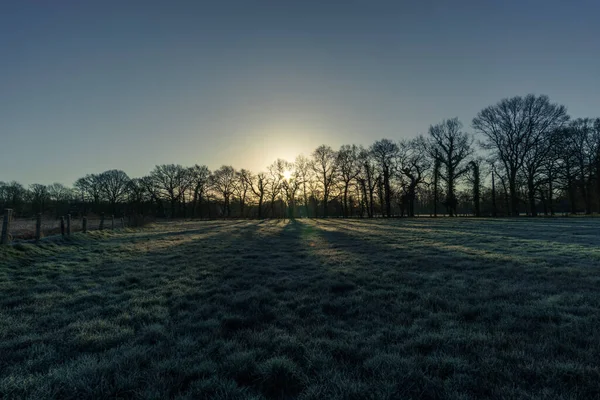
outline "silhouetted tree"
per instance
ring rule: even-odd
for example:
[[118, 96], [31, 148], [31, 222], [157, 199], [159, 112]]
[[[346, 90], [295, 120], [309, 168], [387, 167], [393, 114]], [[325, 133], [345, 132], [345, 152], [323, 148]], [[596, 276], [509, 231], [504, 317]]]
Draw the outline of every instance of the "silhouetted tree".
[[127, 196], [127, 191], [130, 179], [124, 171], [120, 170], [110, 170], [102, 173], [97, 178], [100, 185], [100, 190], [105, 199], [110, 203], [113, 214], [116, 214], [116, 204], [125, 201]]
[[201, 166], [197, 164], [190, 168], [189, 172], [190, 176], [191, 186], [193, 190], [192, 211], [192, 215], [196, 218], [200, 212], [201, 213], [202, 200], [209, 188], [210, 182], [210, 171], [207, 166], [203, 165]]
[[235, 169], [231, 166], [225, 166], [225, 165], [213, 172], [211, 179], [212, 186], [216, 192], [217, 192], [222, 196], [224, 203], [223, 213], [225, 217], [230, 217], [231, 215], [230, 198], [235, 188], [236, 178]]
[[31, 184], [30, 187], [31, 199], [33, 211], [35, 213], [43, 213], [46, 209], [50, 196], [48, 190], [46, 186], [41, 184]]
[[387, 139], [383, 139], [375, 142], [371, 147], [371, 151], [380, 171], [382, 179], [381, 182], [382, 189], [380, 192], [385, 202], [385, 213], [383, 210], [384, 205], [382, 201], [382, 213], [389, 218], [391, 215], [391, 197], [392, 197], [390, 181], [394, 172], [396, 159], [399, 149], [397, 144]]
[[425, 145], [422, 138], [416, 138], [418, 139], [406, 140], [399, 142], [398, 161], [398, 169], [402, 177], [406, 178], [406, 182], [403, 186], [405, 191], [404, 199], [406, 199], [407, 212], [408, 216], [415, 217], [415, 201], [417, 189], [420, 184], [424, 183], [427, 170], [431, 167], [431, 163], [425, 151]]
[[311, 167], [311, 162], [308, 158], [303, 155], [300, 155], [296, 157], [294, 168], [300, 182], [303, 200], [303, 204], [305, 209], [306, 217], [308, 218], [310, 217], [309, 206], [309, 195], [308, 197], [310, 183], [313, 179], [313, 175], [314, 171]]
[[244, 177], [247, 181], [251, 190], [256, 197], [258, 201], [257, 210], [258, 217], [260, 220], [263, 216], [263, 207], [264, 199], [266, 191], [266, 181], [267, 179], [265, 173], [261, 172], [255, 176], [250, 174]]
[[363, 196], [363, 200], [366, 206], [367, 214], [369, 218], [373, 218], [374, 214], [374, 194], [379, 181], [379, 177], [377, 173], [377, 167], [372, 152], [363, 148], [360, 148], [358, 154], [360, 169], [357, 179], [362, 190]]
[[430, 126], [429, 131], [428, 148], [431, 156], [439, 159], [441, 167], [438, 173], [440, 178], [445, 182], [446, 196], [445, 204], [448, 210], [450, 216], [455, 216], [457, 204], [457, 199], [455, 195], [455, 187], [458, 180], [468, 172], [469, 168], [467, 160], [473, 153], [474, 149], [472, 148], [473, 138], [468, 134], [462, 131], [462, 125], [457, 118], [445, 120], [439, 124]]
[[344, 218], [349, 216], [348, 205], [348, 195], [350, 191], [351, 184], [355, 181], [360, 172], [359, 148], [355, 145], [342, 145], [340, 149], [337, 153], [337, 163], [341, 182], [343, 186], [342, 191], [342, 209]]
[[245, 169], [241, 169], [240, 171], [236, 172], [236, 181], [234, 187], [234, 191], [238, 198], [240, 203], [240, 216], [243, 217], [245, 216], [245, 207], [249, 192], [251, 191], [250, 187], [251, 185], [250, 180], [251, 172]]
[[[536, 184], [532, 181], [547, 151], [544, 145], [548, 133], [560, 128], [569, 119], [564, 106], [551, 103], [547, 96], [537, 96], [530, 94], [524, 97], [519, 96], [508, 99], [504, 99], [495, 105], [483, 109], [473, 120], [473, 128], [484, 136], [483, 149], [491, 150], [503, 165], [508, 182], [510, 197], [511, 214], [517, 216], [519, 200], [517, 189], [517, 176], [528, 163], [528, 170], [525, 174], [531, 187]], [[535, 212], [535, 203], [531, 212]], [[530, 203], [532, 199], [530, 194]]]
[[338, 167], [336, 162], [337, 158], [337, 153], [330, 147], [325, 145], [321, 145], [312, 153], [312, 167], [317, 177], [318, 182], [322, 191], [323, 207], [323, 217], [328, 217], [328, 206], [332, 188], [335, 183], [338, 176]]
[[180, 165], [170, 164], [156, 165], [150, 174], [152, 183], [150, 187], [146, 181], [146, 187], [154, 192], [157, 198], [164, 198], [170, 203], [170, 216], [175, 218], [176, 214], [177, 204], [191, 183], [189, 170]]

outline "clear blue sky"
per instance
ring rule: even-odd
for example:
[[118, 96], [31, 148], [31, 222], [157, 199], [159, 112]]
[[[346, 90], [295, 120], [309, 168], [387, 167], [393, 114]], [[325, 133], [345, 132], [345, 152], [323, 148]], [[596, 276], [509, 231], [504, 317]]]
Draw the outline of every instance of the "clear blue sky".
[[205, 164], [214, 169], [225, 163], [258, 171], [279, 157], [291, 160], [299, 153], [307, 154], [323, 142], [336, 148], [343, 143], [369, 144], [382, 137], [398, 140], [426, 132], [429, 125], [457, 115], [470, 131], [470, 121], [480, 109], [505, 97], [532, 93], [549, 95], [552, 100], [566, 105], [572, 117], [600, 115], [600, 1], [485, 1], [243, 1], [136, 1], [132, 0], [62, 1], [5, 0], [0, 3], [0, 180], [18, 180], [25, 184], [60, 182], [69, 184], [82, 175], [118, 167], [133, 177], [145, 175], [158, 163]]

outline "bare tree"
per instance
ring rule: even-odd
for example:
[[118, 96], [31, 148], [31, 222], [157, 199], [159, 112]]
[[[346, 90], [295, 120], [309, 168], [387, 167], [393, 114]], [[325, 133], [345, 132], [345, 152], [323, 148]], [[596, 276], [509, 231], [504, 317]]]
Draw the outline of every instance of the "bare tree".
[[477, 158], [469, 161], [470, 171], [471, 173], [467, 176], [467, 180], [472, 184], [472, 197], [474, 209], [474, 213], [475, 217], [481, 217], [481, 209], [480, 205], [481, 201], [481, 169], [483, 162], [483, 158]]
[[128, 201], [131, 208], [130, 211], [133, 215], [138, 215], [143, 214], [143, 204], [150, 198], [147, 190], [144, 183], [143, 178], [134, 178], [129, 181], [127, 191]]
[[43, 213], [45, 210], [50, 197], [48, 190], [46, 186], [41, 184], [32, 184], [30, 186], [31, 200], [34, 213]]
[[317, 177], [322, 192], [323, 208], [323, 217], [328, 217], [328, 211], [329, 199], [331, 194], [331, 190], [335, 182], [338, 175], [337, 154], [330, 146], [321, 145], [312, 153], [312, 167]]
[[351, 189], [351, 185], [356, 179], [359, 174], [361, 169], [359, 157], [359, 148], [355, 145], [342, 145], [340, 149], [337, 153], [337, 164], [338, 166], [341, 184], [343, 185], [342, 192], [342, 199], [343, 217], [349, 217], [348, 204], [348, 195]]
[[457, 200], [455, 193], [456, 182], [469, 170], [467, 159], [474, 151], [472, 147], [473, 139], [470, 135], [462, 131], [462, 123], [456, 118], [452, 118], [444, 121], [439, 124], [430, 126], [429, 131], [428, 149], [432, 158], [437, 158], [442, 166], [439, 172], [439, 176], [446, 183], [446, 197], [445, 204], [451, 217], [456, 214]]
[[388, 218], [391, 217], [391, 199], [392, 195], [391, 190], [391, 181], [395, 168], [396, 157], [398, 156], [399, 149], [397, 144], [387, 139], [383, 139], [375, 142], [371, 147], [371, 152], [377, 164], [381, 174], [382, 179], [381, 183], [382, 189], [379, 194], [384, 198], [385, 204], [385, 214]]
[[592, 214], [592, 196], [595, 190], [593, 183], [597, 178], [596, 174], [600, 149], [600, 132], [595, 131], [595, 121], [588, 118], [583, 119], [579, 118], [571, 122], [566, 130], [565, 136], [567, 149], [571, 152], [575, 165], [577, 178], [577, 182], [585, 207], [585, 214]]
[[369, 218], [373, 218], [374, 214], [374, 193], [379, 181], [379, 176], [377, 173], [377, 167], [372, 152], [361, 147], [358, 152], [360, 171], [357, 177], [357, 180], [361, 189], [363, 201]]
[[192, 215], [197, 218], [199, 211], [201, 212], [202, 201], [209, 187], [210, 181], [210, 171], [207, 166], [203, 165], [201, 166], [196, 164], [189, 169], [192, 191], [193, 189], [192, 211]]
[[245, 208], [248, 197], [248, 195], [251, 190], [251, 183], [250, 178], [251, 174], [250, 170], [242, 169], [236, 172], [236, 181], [234, 187], [234, 191], [239, 200], [240, 204], [240, 216], [245, 218]]
[[282, 182], [282, 190], [285, 196], [285, 200], [287, 208], [287, 215], [289, 219], [295, 219], [296, 199], [297, 194], [301, 187], [303, 183], [302, 178], [302, 173], [295, 168], [296, 164], [294, 163], [286, 162], [284, 166], [286, 173], [284, 174], [284, 178]]
[[170, 216], [174, 218], [177, 214], [176, 210], [178, 202], [182, 199], [184, 192], [188, 189], [191, 182], [189, 170], [180, 165], [170, 164], [156, 165], [150, 175], [154, 189], [156, 190], [157, 197], [166, 199], [170, 204]]
[[223, 213], [225, 217], [230, 217], [231, 215], [230, 199], [235, 188], [236, 178], [235, 169], [231, 166], [225, 166], [225, 165], [213, 172], [211, 178], [212, 188], [222, 196], [224, 203]]
[[73, 199], [74, 195], [73, 190], [60, 183], [54, 183], [47, 186], [48, 195], [50, 200], [54, 202], [55, 205], [56, 217], [63, 215], [69, 211], [69, 202]]
[[311, 162], [308, 158], [303, 155], [298, 155], [295, 161], [294, 170], [300, 183], [301, 187], [303, 203], [305, 209], [306, 217], [310, 217], [309, 206], [309, 198], [308, 196], [310, 183], [313, 179], [314, 170], [311, 167]]
[[127, 196], [127, 191], [130, 179], [124, 171], [120, 170], [110, 170], [102, 173], [97, 178], [100, 184], [100, 190], [106, 200], [110, 203], [113, 214], [116, 214], [116, 204], [125, 201]]
[[415, 216], [414, 206], [417, 188], [420, 184], [424, 183], [427, 170], [431, 167], [431, 162], [426, 153], [423, 137], [415, 139], [400, 141], [398, 148], [398, 168], [401, 180], [406, 179], [406, 184], [402, 186], [405, 188], [405, 197], [408, 207], [407, 214], [411, 217]]
[[275, 209], [277, 202], [275, 201], [281, 198], [283, 188], [284, 174], [286, 170], [287, 162], [282, 159], [278, 159], [267, 167], [268, 173], [266, 181], [266, 191], [269, 197], [271, 214], [270, 215], [272, 218], [276, 216]]
[[96, 207], [99, 203], [102, 195], [101, 180], [99, 174], [87, 174], [86, 176], [81, 178], [77, 179], [74, 185], [75, 188], [82, 192], [82, 198], [84, 202], [87, 199], [91, 200]]
[[252, 192], [258, 200], [257, 209], [257, 215], [259, 219], [263, 218], [263, 206], [266, 190], [266, 182], [267, 178], [265, 174], [261, 172], [255, 176], [250, 173], [244, 177]]
[[[504, 167], [510, 192], [511, 215], [519, 216], [518, 203], [517, 176], [523, 169], [527, 161], [530, 170], [525, 173], [533, 186], [531, 179], [543, 161], [544, 150], [540, 148], [541, 143], [545, 141], [548, 133], [554, 131], [564, 125], [569, 118], [564, 106], [551, 103], [546, 95], [537, 96], [530, 94], [524, 97], [519, 96], [508, 99], [504, 99], [495, 105], [483, 109], [473, 120], [473, 128], [484, 136], [482, 147], [493, 152]], [[535, 210], [534, 203], [531, 211]]]

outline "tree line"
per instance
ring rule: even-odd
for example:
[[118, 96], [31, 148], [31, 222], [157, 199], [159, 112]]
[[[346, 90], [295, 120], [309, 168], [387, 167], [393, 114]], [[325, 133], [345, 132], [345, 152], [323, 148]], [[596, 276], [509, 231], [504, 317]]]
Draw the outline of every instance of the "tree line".
[[160, 217], [213, 218], [224, 217], [261, 218], [414, 216], [419, 214], [432, 215], [513, 216], [564, 213], [585, 213], [600, 212], [600, 118], [570, 118], [565, 106], [551, 102], [547, 95], [506, 98], [480, 111], [471, 122], [473, 133], [466, 132], [458, 118], [447, 119], [429, 127], [428, 134], [398, 141], [381, 138], [368, 147], [347, 144], [336, 150], [326, 145], [319, 146], [308, 156], [300, 155], [293, 161], [279, 159], [259, 173], [226, 165], [212, 171], [204, 165], [184, 166], [176, 164], [158, 165], [146, 176], [132, 179], [122, 170], [111, 170], [81, 177], [70, 187], [57, 183], [49, 185], [35, 184], [25, 187], [17, 182], [0, 182], [0, 205], [23, 217], [41, 213], [51, 216], [97, 214], [104, 211], [117, 215], [152, 215]]

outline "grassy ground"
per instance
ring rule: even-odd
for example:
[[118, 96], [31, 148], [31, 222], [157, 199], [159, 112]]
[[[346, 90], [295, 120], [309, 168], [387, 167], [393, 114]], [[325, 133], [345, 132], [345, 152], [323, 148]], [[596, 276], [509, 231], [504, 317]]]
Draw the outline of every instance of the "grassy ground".
[[141, 231], [76, 233], [70, 240], [46, 238], [41, 245], [23, 244], [0, 247], [0, 398], [196, 398], [231, 399], [294, 398], [308, 399], [493, 398], [600, 398], [600, 221], [583, 219], [529, 220], [418, 219], [386, 221], [224, 221], [160, 224]]

